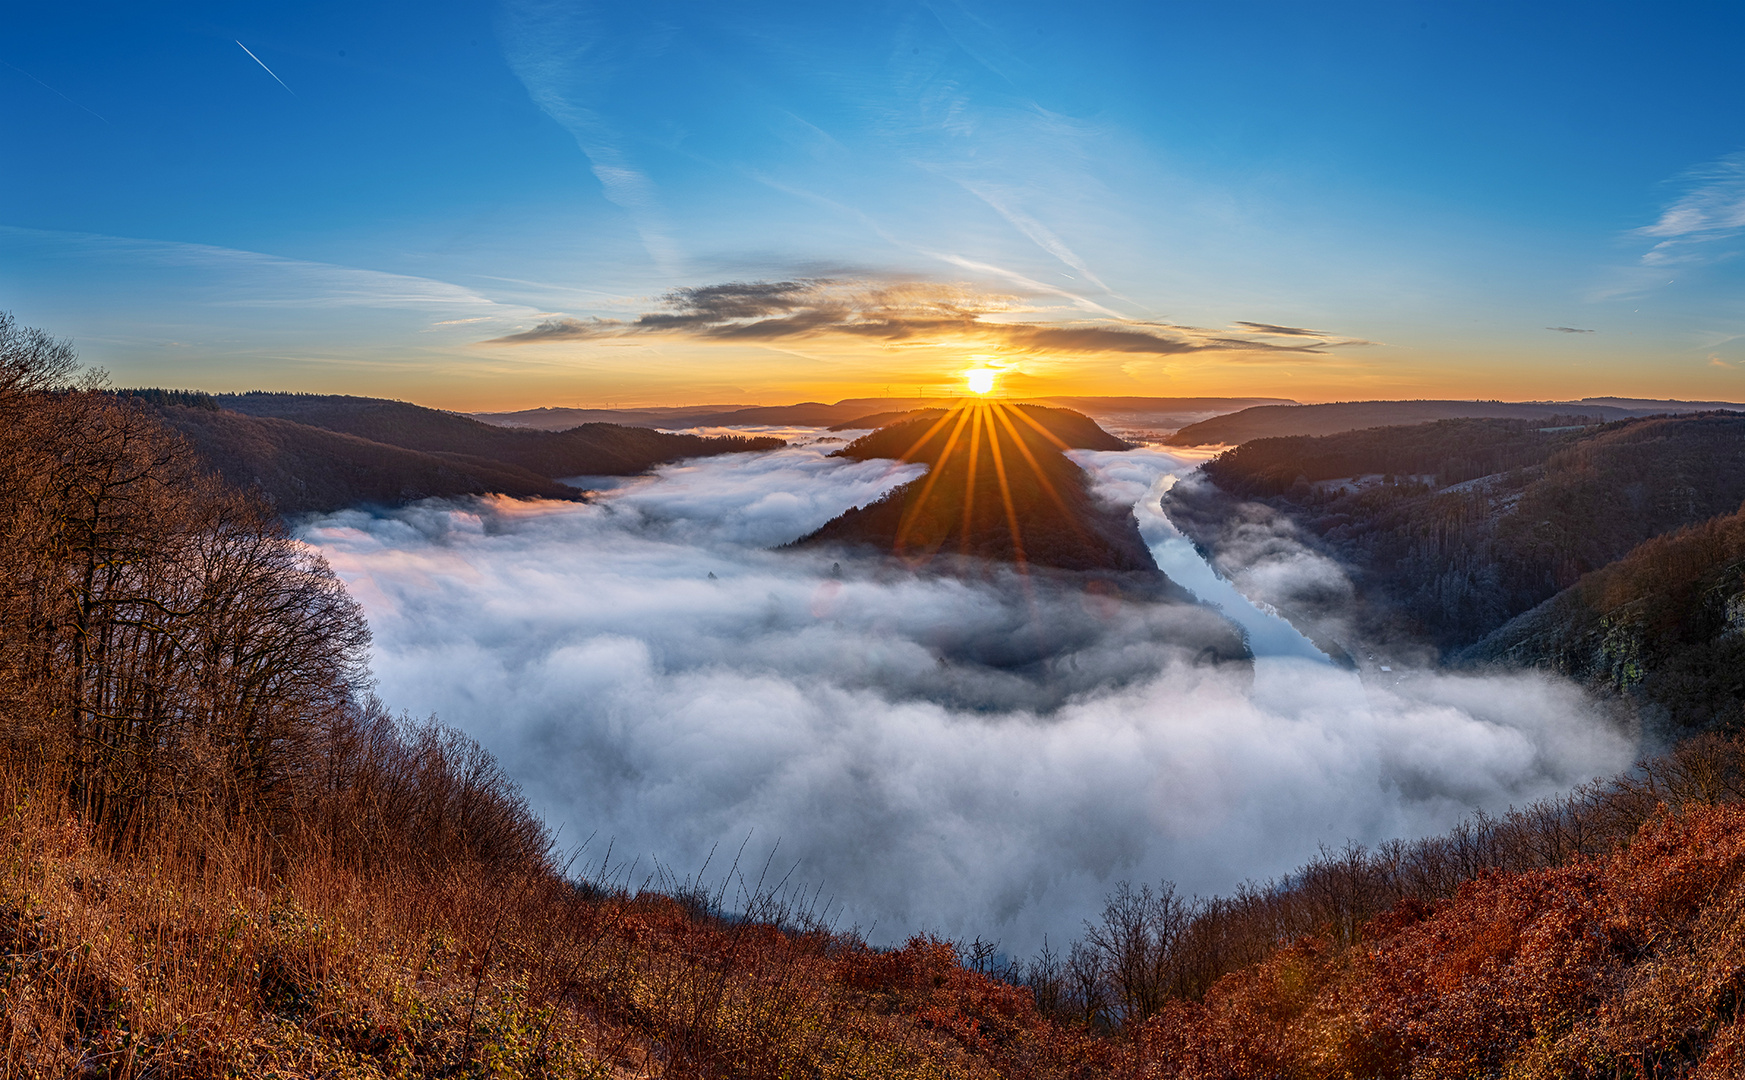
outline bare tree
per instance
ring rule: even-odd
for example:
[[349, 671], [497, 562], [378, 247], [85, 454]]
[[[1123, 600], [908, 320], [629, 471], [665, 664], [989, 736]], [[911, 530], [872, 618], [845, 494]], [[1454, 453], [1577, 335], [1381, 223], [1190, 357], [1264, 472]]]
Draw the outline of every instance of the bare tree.
[[1139, 1023], [1157, 1013], [1176, 989], [1179, 981], [1179, 947], [1192, 915], [1192, 906], [1177, 896], [1173, 883], [1163, 882], [1156, 893], [1146, 884], [1136, 891], [1126, 882], [1120, 882], [1106, 903], [1101, 922], [1087, 925], [1087, 939], [1112, 987], [1123, 1020]]

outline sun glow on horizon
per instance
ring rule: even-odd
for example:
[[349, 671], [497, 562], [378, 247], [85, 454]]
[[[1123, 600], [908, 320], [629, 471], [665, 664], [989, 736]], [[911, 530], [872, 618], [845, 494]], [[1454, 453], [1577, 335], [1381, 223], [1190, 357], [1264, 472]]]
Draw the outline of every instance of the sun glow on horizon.
[[990, 368], [977, 368], [969, 370], [966, 374], [968, 389], [978, 395], [988, 394], [993, 389], [997, 372]]

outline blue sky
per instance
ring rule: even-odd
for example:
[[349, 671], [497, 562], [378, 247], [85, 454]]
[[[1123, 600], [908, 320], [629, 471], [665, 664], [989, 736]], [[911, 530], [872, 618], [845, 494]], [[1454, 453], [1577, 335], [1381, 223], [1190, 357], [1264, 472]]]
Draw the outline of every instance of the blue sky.
[[13, 4], [0, 52], [0, 309], [69, 337], [118, 383], [363, 392], [455, 407], [780, 400], [952, 389], [966, 366], [994, 366], [1011, 393], [1272, 394], [1307, 400], [1402, 396], [1561, 397], [1606, 394], [1745, 400], [1745, 113], [1745, 6], [1571, 4], [587, 4]]

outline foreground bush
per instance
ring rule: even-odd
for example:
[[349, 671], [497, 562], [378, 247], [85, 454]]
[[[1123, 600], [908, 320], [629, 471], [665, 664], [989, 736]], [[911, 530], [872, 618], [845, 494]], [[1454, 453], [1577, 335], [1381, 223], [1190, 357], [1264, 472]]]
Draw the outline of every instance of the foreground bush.
[[1175, 1002], [1148, 1023], [1140, 1036], [1151, 1076], [1179, 1078], [1296, 1077], [1664, 1077], [1723, 1078], [1745, 1073], [1745, 1029], [1739, 1009], [1745, 985], [1745, 806], [1730, 804], [1663, 813], [1645, 825], [1632, 843], [1608, 856], [1581, 859], [1559, 869], [1479, 876], [1434, 909], [1407, 903], [1373, 923], [1361, 947], [1340, 950], [1327, 936], [1304, 939], [1216, 985], [1201, 1003]]
[[[575, 886], [548, 871], [457, 866], [436, 874], [399, 866], [364, 870], [313, 845], [295, 854], [272, 856], [263, 836], [243, 830], [194, 838], [166, 825], [124, 852], [106, 849], [55, 797], [9, 783], [0, 842], [0, 1075], [23, 1077], [417, 1076], [960, 1077], [1106, 1075], [1114, 1065], [1111, 1044], [1058, 1027], [1037, 1015], [1027, 991], [963, 968], [952, 945], [923, 938], [889, 953], [819, 928], [715, 916], [667, 897]], [[765, 896], [748, 898], [767, 917], [793, 913]]]
[[1216, 982], [1202, 1000], [1169, 998], [1150, 1019], [1109, 1029], [1039, 1014], [1031, 991], [972, 970], [952, 944], [924, 938], [885, 952], [801, 921], [767, 896], [744, 898], [765, 917], [719, 917], [695, 901], [574, 885], [549, 872], [361, 870], [318, 850], [270, 859], [259, 836], [240, 831], [196, 849], [166, 829], [125, 854], [107, 850], [54, 799], [9, 785], [0, 837], [0, 1073], [9, 1076], [317, 1076], [1008, 1077], [1725, 1077], [1745, 1069], [1745, 805], [1695, 803], [1654, 816], [1627, 846], [1545, 870], [1483, 873], [1437, 904], [1403, 900], [1344, 943], [1329, 925]]

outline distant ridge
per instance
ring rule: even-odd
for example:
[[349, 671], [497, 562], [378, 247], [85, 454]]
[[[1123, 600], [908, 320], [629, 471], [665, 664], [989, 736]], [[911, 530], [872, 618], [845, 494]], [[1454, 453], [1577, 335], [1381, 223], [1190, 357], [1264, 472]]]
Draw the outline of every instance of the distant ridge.
[[692, 426], [692, 418], [731, 412], [750, 407], [741, 405], [709, 405], [701, 406], [620, 409], [602, 408], [541, 407], [511, 412], [484, 412], [465, 414], [480, 421], [502, 427], [557, 431], [589, 423], [612, 423], [625, 426], [648, 427], [679, 427]]
[[1649, 399], [1614, 397], [1587, 397], [1579, 400], [1584, 405], [1608, 406], [1653, 412], [1675, 413], [1722, 410], [1735, 411], [1745, 411], [1745, 403], [1709, 401], [1687, 401], [1675, 399]]
[[1745, 409], [1745, 405], [1680, 402], [1643, 402], [1640, 407], [1607, 404], [1611, 401], [1632, 401], [1636, 399], [1587, 399], [1577, 402], [1524, 402], [1440, 400], [1362, 401], [1301, 405], [1263, 405], [1186, 425], [1165, 440], [1169, 445], [1237, 445], [1258, 438], [1290, 436], [1323, 436], [1368, 428], [1410, 424], [1449, 419], [1563, 419], [1578, 422], [1602, 422], [1664, 413], [1700, 411], [1716, 408]]
[[875, 430], [909, 419], [931, 418], [935, 419], [945, 414], [947, 410], [942, 408], [933, 408], [882, 412], [860, 417], [831, 426], [829, 430], [834, 431], [863, 430]]
[[1248, 398], [1208, 397], [1166, 398], [1130, 397], [1060, 397], [1044, 399], [1046, 404], [1072, 409], [1090, 416], [1104, 426], [1131, 439], [1149, 440], [1214, 417], [1258, 406], [1296, 404], [1287, 398]]
[[605, 422], [630, 427], [678, 429], [683, 428], [740, 426], [809, 426], [828, 427], [877, 410], [900, 411], [944, 403], [941, 398], [914, 399], [849, 399], [833, 404], [806, 402], [781, 406], [712, 406], [615, 410], [550, 407], [515, 412], [470, 414], [472, 418], [501, 427], [562, 431], [587, 423]]
[[157, 410], [166, 424], [183, 435], [228, 484], [263, 493], [282, 516], [331, 512], [359, 505], [397, 505], [425, 498], [493, 494], [522, 498], [575, 499], [579, 490], [513, 465], [452, 454], [415, 451], [290, 421], [176, 404]]
[[[708, 405], [667, 408], [608, 409], [548, 407], [510, 412], [484, 412], [469, 414], [474, 419], [504, 427], [559, 431], [587, 423], [604, 422], [636, 427], [678, 428], [745, 426], [814, 426], [844, 428], [860, 420], [872, 428], [880, 425], [875, 421], [919, 409], [948, 407], [954, 399], [948, 397], [848, 398], [832, 404], [808, 402], [779, 406]], [[1265, 397], [1208, 397], [1082, 396], [1025, 398], [1037, 404], [1071, 409], [1113, 426], [1172, 430], [1210, 417], [1258, 405], [1290, 403], [1290, 399]]]
[[155, 410], [168, 425], [182, 434], [225, 481], [263, 493], [282, 516], [327, 512], [362, 505], [397, 505], [426, 498], [492, 494], [521, 498], [579, 498], [582, 492], [562, 482], [567, 477], [633, 475], [674, 459], [778, 448], [784, 441], [772, 438], [708, 438], [600, 423], [587, 424], [559, 433], [494, 427], [465, 416], [391, 400], [342, 396], [258, 392], [210, 395], [195, 391], [121, 390], [115, 392]]
[[738, 451], [769, 449], [784, 445], [780, 439], [706, 439], [692, 435], [670, 435], [644, 428], [602, 423], [586, 424], [559, 432], [506, 429], [465, 416], [397, 401], [361, 397], [254, 392], [214, 396], [220, 407], [253, 416], [274, 417], [411, 450], [457, 454], [513, 465], [549, 479], [583, 475], [632, 475], [659, 463], [687, 457]]

